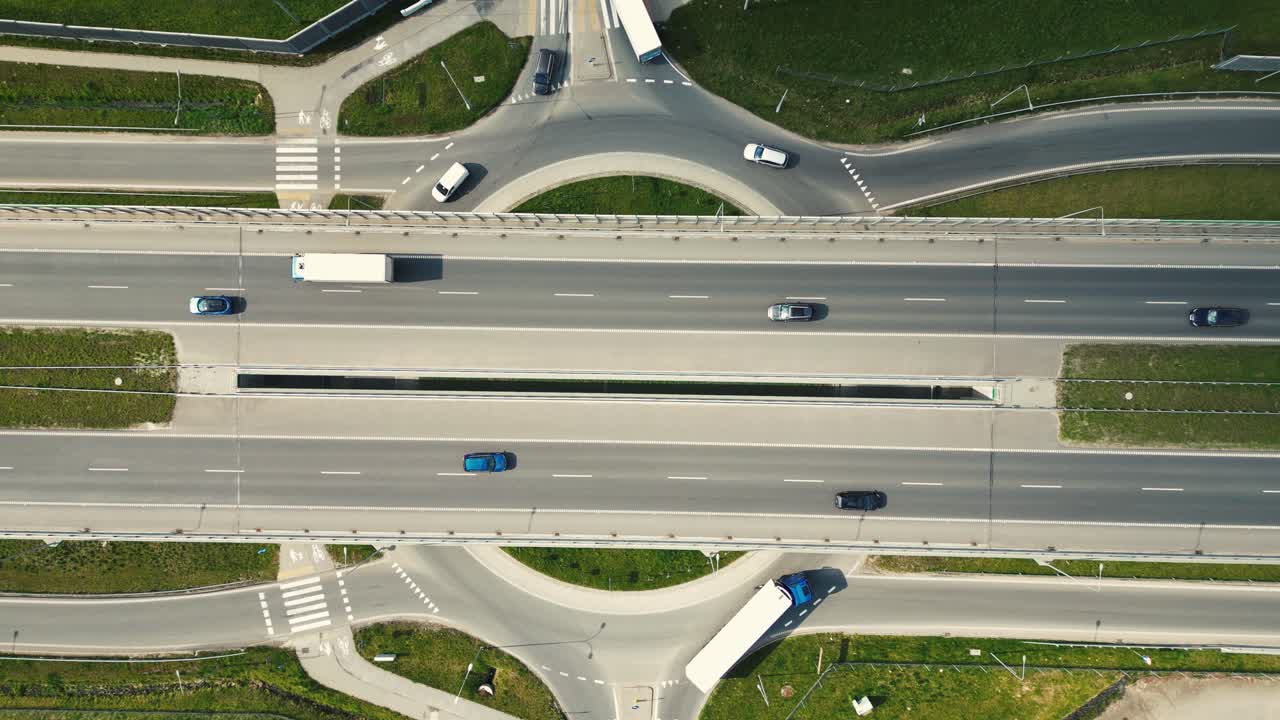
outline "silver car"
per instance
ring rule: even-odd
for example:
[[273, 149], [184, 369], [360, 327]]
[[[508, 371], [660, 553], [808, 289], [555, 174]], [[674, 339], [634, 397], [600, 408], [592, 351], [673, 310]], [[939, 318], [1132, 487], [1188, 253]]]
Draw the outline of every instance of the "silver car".
[[769, 306], [767, 313], [769, 320], [782, 322], [801, 321], [811, 321], [814, 316], [814, 306], [806, 303], [780, 303]]
[[753, 143], [745, 146], [743, 153], [744, 159], [754, 163], [777, 168], [786, 168], [789, 160], [788, 154], [782, 150], [758, 143]]

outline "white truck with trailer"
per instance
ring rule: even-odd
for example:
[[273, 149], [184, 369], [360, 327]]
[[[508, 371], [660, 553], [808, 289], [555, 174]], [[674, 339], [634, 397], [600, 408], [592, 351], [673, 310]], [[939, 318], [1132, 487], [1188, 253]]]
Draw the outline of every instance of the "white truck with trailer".
[[299, 281], [348, 283], [391, 283], [394, 278], [394, 261], [390, 255], [381, 254], [325, 253], [302, 253], [292, 257], [292, 280]]

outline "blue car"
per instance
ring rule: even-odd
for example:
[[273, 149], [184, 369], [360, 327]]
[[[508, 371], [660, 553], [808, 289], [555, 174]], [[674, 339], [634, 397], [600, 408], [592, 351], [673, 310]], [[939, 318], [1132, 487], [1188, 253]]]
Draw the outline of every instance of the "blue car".
[[192, 315], [231, 315], [235, 307], [232, 298], [225, 296], [197, 296], [190, 299], [189, 308]]
[[489, 473], [504, 472], [510, 468], [508, 454], [504, 452], [487, 452], [485, 453], [472, 453], [464, 455], [464, 471], [474, 473]]

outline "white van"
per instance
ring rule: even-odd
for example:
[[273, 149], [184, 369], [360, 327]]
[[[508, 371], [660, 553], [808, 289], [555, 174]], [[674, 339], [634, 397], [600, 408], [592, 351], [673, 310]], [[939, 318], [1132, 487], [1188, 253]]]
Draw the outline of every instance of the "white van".
[[465, 182], [469, 176], [469, 170], [460, 163], [455, 162], [444, 174], [432, 190], [432, 195], [436, 201], [443, 203], [447, 201]]

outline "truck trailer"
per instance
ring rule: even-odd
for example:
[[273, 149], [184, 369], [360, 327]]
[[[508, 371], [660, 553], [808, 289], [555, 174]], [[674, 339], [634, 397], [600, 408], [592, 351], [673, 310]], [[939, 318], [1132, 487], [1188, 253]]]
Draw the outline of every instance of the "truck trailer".
[[812, 601], [812, 590], [804, 573], [796, 573], [765, 583], [747, 603], [699, 652], [685, 667], [686, 677], [704, 693], [709, 693], [721, 677], [733, 667], [778, 620], [791, 608], [803, 606]]
[[292, 279], [297, 281], [352, 283], [388, 283], [393, 281], [394, 273], [394, 262], [391, 256], [382, 254], [317, 253], [305, 253], [292, 256]]
[[613, 0], [614, 10], [639, 62], [647, 63], [663, 55], [661, 43], [644, 0]]

